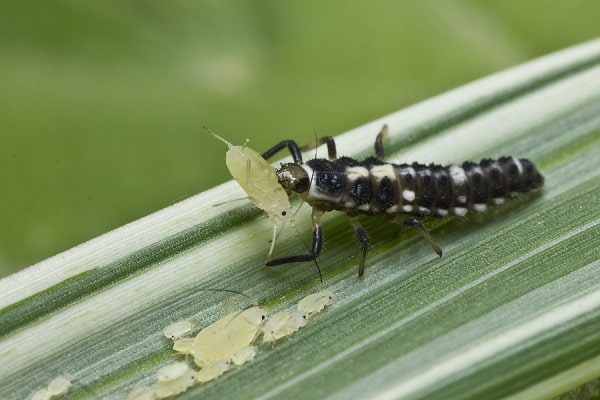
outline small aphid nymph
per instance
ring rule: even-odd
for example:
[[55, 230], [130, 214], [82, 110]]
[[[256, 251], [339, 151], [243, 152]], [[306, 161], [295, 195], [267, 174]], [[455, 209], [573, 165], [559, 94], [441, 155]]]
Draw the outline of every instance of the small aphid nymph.
[[183, 337], [191, 333], [193, 327], [193, 323], [191, 321], [183, 320], [182, 321], [178, 321], [171, 324], [164, 328], [163, 331], [164, 336], [169, 339], [174, 341]]
[[544, 179], [530, 160], [511, 157], [502, 157], [496, 160], [483, 159], [479, 162], [465, 162], [461, 165], [411, 164], [394, 164], [384, 162], [383, 138], [388, 131], [385, 125], [375, 140], [375, 156], [360, 161], [347, 157], [337, 157], [335, 142], [330, 136], [318, 139], [316, 145], [327, 144], [328, 159], [314, 159], [303, 162], [302, 149], [293, 140], [284, 140], [262, 154], [263, 159], [268, 159], [282, 150], [289, 149], [294, 162], [282, 164], [276, 173], [277, 181], [287, 194], [295, 193], [312, 207], [313, 243], [308, 253], [267, 260], [266, 265], [270, 266], [315, 260], [321, 252], [323, 237], [320, 219], [325, 212], [335, 210], [345, 212], [360, 244], [358, 271], [359, 277], [363, 275], [368, 245], [368, 235], [357, 219], [360, 214], [388, 217], [393, 222], [416, 228], [440, 257], [443, 250], [431, 236], [420, 218], [431, 216], [442, 217], [449, 215], [464, 216], [469, 210], [481, 212], [489, 206], [502, 204], [505, 198], [512, 198], [543, 187]]
[[66, 394], [72, 386], [73, 384], [74, 377], [68, 374], [63, 374], [58, 376], [49, 382], [48, 386], [40, 389], [32, 393], [29, 398], [31, 400], [50, 400], [55, 397], [61, 396]]
[[156, 392], [155, 388], [149, 387], [139, 387], [131, 390], [127, 395], [126, 400], [152, 400], [156, 399]]
[[231, 359], [220, 359], [211, 362], [204, 366], [198, 373], [197, 378], [197, 382], [201, 383], [205, 383], [212, 380], [216, 379], [227, 371], [231, 365]]
[[186, 362], [174, 362], [163, 367], [157, 372], [156, 395], [157, 398], [163, 398], [172, 396], [184, 392], [196, 382], [197, 375], [197, 371], [193, 370]]
[[237, 352], [233, 355], [232, 360], [233, 364], [239, 366], [244, 364], [249, 361], [253, 360], [256, 355], [257, 347], [252, 345], [243, 348]]
[[302, 299], [298, 304], [298, 311], [308, 314], [312, 314], [317, 313], [321, 311], [328, 305], [332, 304], [333, 294], [330, 290], [324, 290], [323, 291], [309, 295]]

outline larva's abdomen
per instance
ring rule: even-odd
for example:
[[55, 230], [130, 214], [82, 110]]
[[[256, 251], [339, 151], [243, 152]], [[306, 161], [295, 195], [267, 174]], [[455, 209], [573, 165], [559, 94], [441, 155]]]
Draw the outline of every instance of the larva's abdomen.
[[502, 204], [505, 198], [511, 198], [543, 186], [544, 179], [533, 164], [528, 159], [519, 159], [512, 157], [502, 157], [497, 160], [483, 159], [479, 163], [469, 162], [464, 162], [461, 166], [455, 165], [446, 166], [417, 164], [396, 166], [397, 181], [400, 200], [398, 209], [408, 213], [423, 216], [432, 215], [440, 217], [448, 215], [465, 215], [469, 210], [484, 211], [488, 205], [495, 205]]
[[314, 208], [323, 211], [340, 210], [350, 214], [389, 215], [404, 213], [423, 217], [428, 216], [465, 215], [469, 210], [478, 211], [485, 211], [488, 205], [498, 205], [503, 203], [505, 199], [542, 187], [544, 179], [529, 160], [510, 157], [503, 157], [496, 160], [484, 159], [478, 163], [465, 162], [461, 165], [444, 166], [433, 164], [389, 164], [371, 157], [361, 162], [345, 157], [333, 161], [320, 159], [310, 160], [302, 166], [307, 176], [311, 177], [309, 190], [301, 193], [301, 197]]

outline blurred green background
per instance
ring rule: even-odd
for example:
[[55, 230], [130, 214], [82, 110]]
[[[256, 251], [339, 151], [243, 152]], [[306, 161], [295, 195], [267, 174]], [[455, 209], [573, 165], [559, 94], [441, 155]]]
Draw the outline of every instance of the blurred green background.
[[204, 124], [236, 144], [250, 137], [252, 147], [260, 151], [287, 137], [306, 144], [316, 134], [336, 134], [483, 76], [592, 38], [600, 34], [600, 2], [579, 0], [410, 1], [207, 1], [61, 0], [55, 1], [6, 1], [0, 3], [0, 277], [20, 269], [229, 179], [224, 162], [225, 147], [202, 131]]

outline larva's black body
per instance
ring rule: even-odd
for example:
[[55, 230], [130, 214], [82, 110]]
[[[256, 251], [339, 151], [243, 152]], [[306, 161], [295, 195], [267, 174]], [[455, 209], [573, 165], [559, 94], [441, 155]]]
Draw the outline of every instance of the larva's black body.
[[344, 157], [332, 161], [321, 159], [308, 160], [302, 167], [309, 178], [310, 189], [298, 194], [311, 206], [323, 211], [339, 210], [350, 214], [391, 215], [402, 213], [424, 217], [428, 216], [465, 215], [468, 210], [483, 211], [490, 205], [501, 204], [505, 198], [514, 197], [542, 186], [543, 178], [529, 160], [510, 157], [503, 157], [497, 160], [484, 159], [478, 163], [466, 162], [459, 166], [455, 165], [443, 166], [433, 164], [427, 165], [417, 163], [400, 165], [385, 163], [373, 157], [360, 162], [350, 158]]
[[361, 255], [359, 261], [359, 277], [363, 274], [368, 242], [367, 234], [356, 218], [360, 214], [385, 216], [411, 227], [416, 227], [437, 253], [441, 256], [442, 251], [439, 245], [434, 241], [421, 221], [408, 215], [420, 217], [456, 215], [463, 216], [470, 210], [483, 211], [490, 205], [502, 204], [505, 198], [512, 198], [543, 186], [544, 179], [531, 161], [512, 157], [502, 157], [496, 160], [484, 159], [478, 163], [465, 162], [461, 165], [392, 164], [384, 162], [382, 140], [387, 130], [385, 125], [375, 141], [375, 156], [359, 161], [346, 157], [336, 158], [335, 143], [331, 137], [321, 138], [316, 145], [327, 143], [329, 159], [314, 159], [303, 163], [300, 148], [292, 140], [283, 141], [262, 155], [265, 159], [287, 147], [293, 156], [294, 163], [283, 164], [277, 172], [278, 181], [288, 194], [296, 193], [313, 208], [313, 243], [310, 253], [269, 260], [266, 265], [278, 265], [288, 263], [314, 260], [319, 254], [322, 246], [322, 232], [319, 221], [324, 212], [336, 210], [346, 213], [361, 245]]

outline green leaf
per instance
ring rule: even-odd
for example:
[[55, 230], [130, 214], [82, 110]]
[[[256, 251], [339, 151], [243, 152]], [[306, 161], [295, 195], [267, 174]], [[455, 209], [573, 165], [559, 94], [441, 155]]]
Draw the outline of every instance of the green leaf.
[[[509, 154], [533, 160], [547, 179], [543, 190], [480, 214], [426, 222], [445, 253], [440, 259], [416, 233], [368, 216], [362, 220], [371, 240], [365, 276], [357, 279], [357, 245], [352, 230], [340, 213], [329, 213], [323, 218], [325, 245], [318, 262], [324, 278], [321, 285], [314, 263], [268, 268], [264, 266], [272, 228], [264, 215], [247, 201], [234, 200], [244, 195], [233, 181], [221, 185], [69, 250], [0, 281], [0, 398], [22, 399], [60, 373], [71, 373], [76, 379], [71, 398], [122, 398], [133, 387], [152, 384], [156, 370], [175, 357], [161, 331], [166, 325], [180, 319], [197, 319], [205, 325], [226, 314], [222, 302], [233, 294], [208, 290], [216, 288], [239, 291], [259, 300], [274, 312], [325, 286], [335, 293], [334, 304], [294, 335], [271, 346], [260, 346], [256, 359], [210, 383], [197, 386], [177, 398], [488, 398], [542, 398], [557, 395], [600, 375], [600, 167], [600, 40], [596, 40], [499, 73], [367, 124], [336, 138], [339, 153], [359, 157], [370, 154], [375, 136], [385, 122], [390, 128], [385, 154], [390, 161], [447, 163]], [[303, 252], [310, 239], [309, 207], [305, 205], [298, 214], [296, 227], [286, 227], [275, 247], [275, 256]], [[223, 145], [207, 135], [205, 144], [223, 152]], [[243, 295], [232, 298], [240, 308], [249, 305]]]

